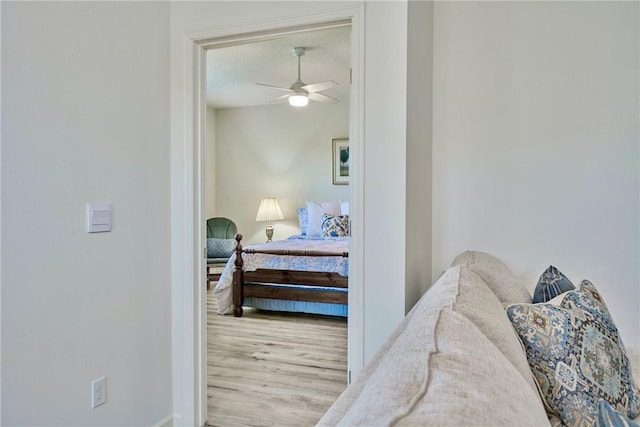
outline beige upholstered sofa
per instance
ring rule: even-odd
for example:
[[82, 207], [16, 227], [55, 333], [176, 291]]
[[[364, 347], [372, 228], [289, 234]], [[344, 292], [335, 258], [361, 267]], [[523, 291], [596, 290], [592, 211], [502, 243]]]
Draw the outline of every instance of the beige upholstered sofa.
[[531, 295], [514, 274], [503, 262], [486, 253], [468, 251], [459, 255], [448, 269], [414, 307], [371, 361], [328, 411], [319, 422], [318, 426], [403, 426], [426, 425], [486, 426], [557, 425], [560, 419], [547, 415], [521, 343], [504, 309], [513, 303], [531, 303]]

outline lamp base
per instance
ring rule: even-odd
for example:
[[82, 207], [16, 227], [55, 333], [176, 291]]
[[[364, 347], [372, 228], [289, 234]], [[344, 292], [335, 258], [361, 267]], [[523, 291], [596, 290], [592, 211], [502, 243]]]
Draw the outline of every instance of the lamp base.
[[266, 233], [267, 239], [266, 243], [268, 243], [272, 242], [273, 232], [273, 227], [272, 225], [268, 225], [266, 229]]

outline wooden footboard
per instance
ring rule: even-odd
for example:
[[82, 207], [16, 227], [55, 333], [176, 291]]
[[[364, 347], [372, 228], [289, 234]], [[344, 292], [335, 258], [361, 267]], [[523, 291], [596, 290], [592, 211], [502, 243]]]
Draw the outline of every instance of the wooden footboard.
[[243, 253], [252, 254], [257, 253], [274, 255], [307, 256], [319, 257], [332, 256], [348, 257], [348, 252], [332, 252], [297, 250], [289, 250], [267, 249], [262, 250], [248, 249], [244, 250], [241, 243], [242, 235], [238, 233], [235, 238], [237, 243], [236, 248], [235, 269], [233, 275], [233, 294], [234, 316], [241, 317], [243, 313], [242, 305], [245, 297], [253, 297], [286, 300], [343, 304], [347, 304], [348, 296], [347, 292], [338, 292], [320, 289], [316, 290], [272, 286], [276, 285], [299, 285], [348, 289], [348, 278], [332, 272], [323, 272], [288, 270], [259, 269], [249, 272], [243, 271], [244, 261], [242, 257]]

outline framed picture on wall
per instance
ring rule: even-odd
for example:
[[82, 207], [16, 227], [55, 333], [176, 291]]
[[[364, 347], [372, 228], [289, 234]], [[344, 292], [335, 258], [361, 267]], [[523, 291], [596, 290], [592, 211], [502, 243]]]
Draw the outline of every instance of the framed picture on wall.
[[349, 138], [340, 138], [338, 139], [333, 139], [332, 142], [333, 183], [335, 185], [349, 185]]

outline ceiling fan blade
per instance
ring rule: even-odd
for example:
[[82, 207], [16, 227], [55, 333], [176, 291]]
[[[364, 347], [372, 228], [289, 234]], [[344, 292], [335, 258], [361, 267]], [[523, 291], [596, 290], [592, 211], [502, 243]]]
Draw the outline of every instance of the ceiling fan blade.
[[313, 93], [322, 91], [339, 86], [339, 84], [334, 81], [330, 80], [328, 81], [320, 82], [306, 85], [301, 87], [303, 88], [302, 89], [310, 93]]
[[286, 94], [281, 96], [277, 98], [276, 99], [276, 100], [280, 100], [287, 99], [290, 95], [291, 94]]
[[280, 90], [292, 91], [291, 90], [290, 88], [281, 87], [267, 84], [259, 83], [255, 83], [258, 85], [264, 86]]
[[311, 100], [324, 103], [337, 103], [340, 101], [337, 99], [323, 94], [317, 93], [309, 93], [308, 96]]

